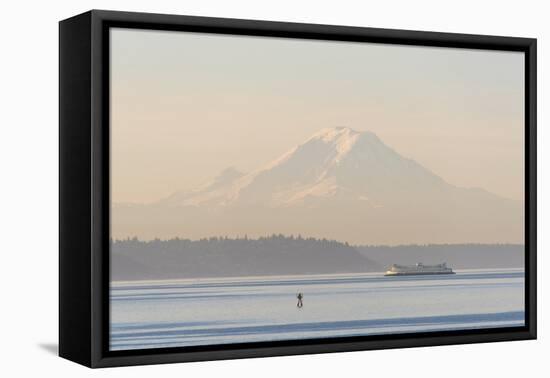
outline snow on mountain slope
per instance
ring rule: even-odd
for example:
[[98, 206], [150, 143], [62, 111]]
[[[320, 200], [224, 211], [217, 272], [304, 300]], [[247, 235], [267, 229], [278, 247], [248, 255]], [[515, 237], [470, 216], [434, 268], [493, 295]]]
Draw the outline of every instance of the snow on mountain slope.
[[177, 206], [196, 205], [205, 204], [210, 200], [214, 200], [223, 197], [223, 194], [227, 189], [229, 185], [245, 175], [231, 166], [218, 174], [217, 176], [207, 183], [192, 190], [177, 191], [168, 197], [160, 200], [158, 204]]

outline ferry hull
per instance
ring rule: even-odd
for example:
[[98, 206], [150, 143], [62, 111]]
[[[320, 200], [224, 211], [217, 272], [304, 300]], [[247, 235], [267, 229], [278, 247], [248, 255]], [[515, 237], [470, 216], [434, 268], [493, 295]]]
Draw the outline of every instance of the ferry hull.
[[455, 272], [451, 271], [449, 272], [388, 272], [383, 275], [386, 276], [408, 276], [427, 275], [448, 275], [455, 274]]

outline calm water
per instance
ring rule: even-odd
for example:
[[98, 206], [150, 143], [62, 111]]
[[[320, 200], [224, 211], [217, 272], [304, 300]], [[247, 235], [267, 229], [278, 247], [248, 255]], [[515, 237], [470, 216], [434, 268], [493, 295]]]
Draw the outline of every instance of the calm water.
[[[118, 350], [311, 338], [457, 329], [470, 329], [484, 327], [520, 326], [524, 324], [524, 274], [522, 269], [458, 271], [456, 275], [441, 276], [383, 277], [381, 273], [363, 274], [205, 279], [158, 281], [114, 282], [111, 288], [111, 350]], [[297, 308], [296, 295], [300, 291], [304, 295], [302, 308]]]

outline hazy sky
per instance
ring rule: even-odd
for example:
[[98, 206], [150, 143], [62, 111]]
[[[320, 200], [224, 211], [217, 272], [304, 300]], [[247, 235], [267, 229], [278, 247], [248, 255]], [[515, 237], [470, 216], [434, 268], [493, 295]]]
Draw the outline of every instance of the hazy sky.
[[303, 40], [123, 29], [111, 29], [111, 84], [112, 202], [152, 202], [181, 189], [193, 187], [231, 166], [246, 172], [268, 163], [322, 128], [340, 126], [372, 131], [397, 152], [420, 163], [452, 184], [467, 187], [481, 187], [505, 197], [519, 199], [523, 198], [524, 53]]

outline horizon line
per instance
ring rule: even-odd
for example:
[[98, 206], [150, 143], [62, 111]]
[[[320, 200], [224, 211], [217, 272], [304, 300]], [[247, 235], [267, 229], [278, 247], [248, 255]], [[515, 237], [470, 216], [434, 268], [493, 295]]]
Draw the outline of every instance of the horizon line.
[[394, 244], [353, 244], [346, 241], [342, 241], [335, 239], [320, 238], [298, 235], [292, 235], [274, 234], [265, 236], [249, 237], [245, 234], [244, 236], [213, 236], [194, 239], [176, 236], [162, 239], [157, 237], [150, 239], [141, 239], [136, 236], [121, 238], [109, 238], [111, 244], [116, 243], [128, 242], [130, 241], [144, 243], [160, 242], [181, 241], [197, 242], [202, 241], [212, 242], [229, 241], [260, 241], [264, 239], [276, 239], [276, 238], [292, 240], [332, 242], [352, 247], [383, 247], [387, 248], [404, 247], [423, 247], [446, 246], [525, 246], [525, 243], [509, 242], [494, 242], [490, 243], [472, 242], [459, 242], [455, 243], [451, 242], [443, 243], [426, 243]]

